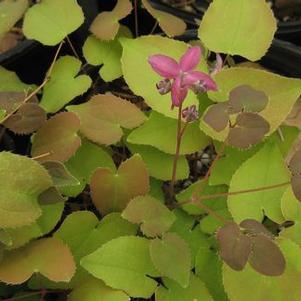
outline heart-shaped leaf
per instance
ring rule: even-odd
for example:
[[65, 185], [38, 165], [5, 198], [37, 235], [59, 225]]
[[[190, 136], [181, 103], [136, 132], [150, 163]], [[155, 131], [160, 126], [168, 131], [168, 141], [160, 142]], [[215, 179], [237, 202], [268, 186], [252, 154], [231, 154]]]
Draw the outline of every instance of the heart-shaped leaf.
[[32, 147], [31, 153], [33, 157], [40, 156], [45, 154], [49, 154], [47, 156], [37, 159], [40, 161], [67, 161], [76, 151], [80, 146], [81, 140], [77, 134], [80, 126], [80, 121], [77, 116], [73, 113], [69, 112], [64, 112], [54, 116], [45, 123], [38, 131], [34, 137]]
[[25, 36], [29, 39], [35, 39], [43, 44], [52, 46], [57, 44], [61, 41], [68, 35], [77, 29], [84, 21], [84, 15], [81, 8], [78, 4], [76, 0], [42, 0], [41, 2], [34, 5], [27, 11], [24, 20], [23, 29]]
[[112, 95], [99, 95], [101, 94], [95, 96], [89, 101], [83, 104], [70, 106], [67, 109], [72, 112], [76, 113], [79, 117], [81, 121], [80, 132], [89, 139], [97, 143], [109, 145], [118, 142], [121, 138], [123, 134], [121, 127], [128, 129], [131, 129], [138, 126], [146, 120], [146, 118], [142, 112], [134, 105], [127, 101]]
[[75, 264], [70, 250], [59, 240], [55, 238], [47, 238], [35, 241], [22, 248], [5, 253], [4, 257], [0, 263], [0, 280], [8, 284], [20, 284], [28, 280], [33, 274], [38, 272], [51, 280], [58, 282], [59, 281], [63, 281], [68, 282], [72, 277], [75, 271]]
[[102, 280], [108, 285], [113, 288], [122, 290], [129, 294], [132, 297], [149, 298], [154, 292], [158, 283], [149, 277], [147, 276], [155, 277], [160, 275], [152, 263], [149, 250], [150, 241], [145, 238], [132, 236], [124, 236], [112, 240], [103, 245], [103, 246], [91, 254], [85, 257], [81, 261], [81, 265], [94, 276]]
[[298, 150], [291, 159], [289, 165], [289, 167], [292, 172], [292, 185], [293, 191], [296, 197], [300, 202], [301, 200], [301, 156], [301, 150]]
[[82, 75], [76, 76], [80, 70], [81, 66], [81, 61], [73, 57], [69, 56], [63, 56], [58, 59], [55, 64], [53, 68], [49, 82], [45, 86], [43, 92], [43, 96], [40, 103], [41, 107], [45, 109], [46, 112], [50, 113], [54, 113], [58, 111], [77, 96], [84, 94], [90, 87], [92, 82], [90, 78], [86, 75]]
[[143, 234], [149, 237], [153, 237], [158, 236], [167, 231], [171, 226], [176, 219], [173, 213], [169, 209], [154, 198], [150, 196], [139, 196], [131, 200], [123, 212], [122, 217], [131, 222], [136, 224], [140, 224], [141, 230]]
[[[38, 198], [39, 194], [48, 189], [52, 184], [51, 178], [45, 169], [35, 161], [29, 158], [5, 152], [0, 152], [0, 177], [1, 181], [0, 198], [0, 228], [18, 227], [32, 223], [41, 215], [41, 210], [38, 204]], [[23, 173], [25, 169], [27, 173]]]
[[102, 214], [106, 214], [113, 211], [123, 211], [131, 199], [137, 196], [146, 194], [149, 190], [149, 176], [145, 165], [140, 156], [137, 154], [125, 161], [119, 166], [117, 173], [115, 173], [111, 170], [107, 168], [98, 168], [93, 174], [91, 180], [91, 190], [93, 203]]

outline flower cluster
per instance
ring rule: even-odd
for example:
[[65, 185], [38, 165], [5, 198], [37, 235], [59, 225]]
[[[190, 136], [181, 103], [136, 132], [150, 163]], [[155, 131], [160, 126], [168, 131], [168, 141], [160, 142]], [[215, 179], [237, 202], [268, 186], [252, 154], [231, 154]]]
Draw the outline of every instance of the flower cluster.
[[164, 55], [158, 54], [150, 56], [148, 60], [154, 71], [165, 78], [156, 85], [160, 94], [165, 94], [171, 91], [172, 103], [172, 107], [178, 107], [182, 104], [188, 93], [189, 88], [196, 93], [206, 92], [210, 90], [217, 91], [217, 86], [211, 76], [203, 72], [195, 71], [195, 69], [199, 63], [201, 58], [201, 48], [197, 46], [189, 48], [184, 55], [180, 58], [179, 63], [172, 58]]

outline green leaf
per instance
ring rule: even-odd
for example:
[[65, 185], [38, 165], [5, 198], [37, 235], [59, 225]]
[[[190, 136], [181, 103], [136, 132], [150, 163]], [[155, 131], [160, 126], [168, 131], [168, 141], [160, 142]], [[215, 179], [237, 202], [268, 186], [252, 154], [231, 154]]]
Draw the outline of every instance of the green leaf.
[[137, 196], [147, 194], [149, 190], [149, 176], [145, 165], [140, 156], [141, 155], [136, 154], [129, 159], [121, 163], [116, 174], [111, 169], [105, 168], [99, 168], [95, 170], [91, 179], [91, 188], [92, 200], [97, 209], [103, 214], [106, 214], [113, 211], [123, 211], [131, 199]]
[[65, 195], [72, 196], [76, 196], [83, 191], [86, 185], [90, 183], [90, 179], [94, 171], [99, 167], [103, 167], [111, 169], [113, 171], [117, 170], [116, 169], [115, 165], [110, 155], [106, 151], [105, 149], [98, 146], [90, 142], [86, 139], [82, 139], [82, 143], [80, 147], [76, 152], [74, 156], [69, 159], [65, 164], [65, 165], [68, 170], [73, 176], [79, 180], [80, 185], [76, 186], [71, 186], [65, 187], [61, 190]]
[[22, 92], [30, 90], [33, 86], [28, 85], [22, 82], [16, 74], [15, 72], [7, 70], [1, 66], [0, 67], [0, 79], [1, 77], [0, 84], [0, 92], [13, 92], [11, 91], [18, 92]]
[[[129, 144], [128, 147], [132, 153], [139, 153], [147, 166], [150, 176], [165, 181], [171, 180], [172, 176], [172, 173], [174, 157], [173, 155], [167, 154], [153, 147], [145, 145], [139, 145]], [[184, 156], [180, 156], [178, 160], [176, 179], [179, 180], [188, 178], [189, 174], [189, 166], [187, 161]]]
[[124, 236], [109, 241], [96, 251], [85, 257], [81, 261], [81, 265], [94, 276], [104, 281], [110, 287], [123, 290], [132, 297], [149, 298], [154, 292], [158, 283], [147, 276], [155, 277], [159, 276], [159, 274], [154, 267], [150, 257], [149, 250], [150, 241], [142, 237]]
[[[175, 282], [171, 280], [167, 279], [163, 279], [164, 286], [161, 285], [156, 291], [156, 301], [196, 301], [200, 300], [209, 301], [213, 301], [212, 297], [209, 293], [204, 284], [201, 280], [192, 273], [191, 273], [190, 277], [190, 281], [189, 285], [185, 288], [182, 287]], [[220, 301], [222, 300], [217, 300]]]
[[93, 97], [88, 102], [78, 105], [67, 106], [68, 111], [76, 113], [79, 117], [81, 121], [81, 126], [80, 131], [89, 139], [99, 144], [103, 144], [107, 145], [114, 144], [120, 141], [120, 140], [123, 135], [123, 131], [121, 127], [128, 129], [134, 128], [138, 126], [146, 120], [145, 116], [134, 104], [113, 95], [98, 94]]
[[182, 288], [187, 288], [189, 284], [190, 278], [191, 256], [188, 244], [181, 237], [174, 233], [165, 233], [162, 235], [162, 239], [157, 238], [152, 240], [150, 244], [150, 255], [153, 262], [156, 268], [160, 271], [161, 275], [167, 277], [176, 281]]
[[51, 178], [45, 169], [35, 161], [29, 158], [5, 152], [0, 152], [0, 179], [1, 183], [0, 198], [0, 228], [9, 228], [27, 225], [35, 221], [41, 214], [41, 210], [38, 204], [38, 198], [39, 194], [48, 189], [52, 184]]
[[147, 196], [139, 196], [131, 200], [123, 212], [122, 217], [131, 222], [136, 224], [140, 224], [141, 230], [143, 234], [149, 237], [155, 237], [160, 235], [168, 230], [171, 226], [175, 220], [175, 216], [166, 206], [162, 204], [157, 200], [150, 196], [146, 195]]
[[215, 251], [213, 251], [211, 245], [210, 247], [202, 246], [199, 250], [196, 257], [196, 264], [195, 271], [196, 269], [196, 274], [204, 283], [212, 296], [215, 300], [222, 301], [226, 301], [229, 299], [225, 293], [223, 284], [222, 279], [222, 262]]
[[0, 109], [0, 123], [6, 115], [7, 113], [5, 109]]
[[276, 20], [270, 7], [264, 0], [256, 0], [252, 1], [244, 0], [231, 0], [233, 1], [214, 0], [206, 12], [202, 20], [199, 31], [199, 36], [202, 41], [209, 50], [219, 53], [224, 53], [232, 55], [240, 55], [252, 61], [259, 60], [266, 52], [270, 46], [277, 28], [276, 24]]
[[264, 214], [277, 223], [283, 222], [283, 218], [280, 204], [282, 196], [286, 188], [285, 186], [267, 190], [259, 190], [263, 187], [284, 183], [289, 181], [289, 174], [281, 153], [278, 146], [274, 143], [266, 143], [256, 154], [242, 164], [233, 175], [230, 185], [230, 191], [236, 191], [254, 189], [259, 189], [257, 192], [233, 195], [228, 196], [228, 207], [235, 221], [239, 222], [245, 219], [254, 219], [260, 221], [264, 218]]
[[0, 19], [0, 41], [1, 41], [5, 34], [10, 31], [10, 30], [21, 17], [22, 17], [29, 5], [28, 0], [5, 0], [0, 3], [1, 18]]
[[89, 279], [78, 285], [75, 288], [68, 297], [68, 301], [93, 301], [97, 300], [108, 301], [128, 301], [130, 297], [122, 291], [113, 289], [105, 284], [103, 281], [90, 277]]
[[163, 190], [163, 186], [164, 182], [156, 179], [154, 178], [150, 178], [150, 188], [149, 195], [150, 195], [155, 198], [159, 201], [164, 204], [165, 202], [165, 198]]
[[58, 59], [55, 64], [53, 68], [49, 82], [45, 86], [43, 92], [43, 96], [40, 103], [41, 107], [48, 113], [54, 113], [58, 111], [64, 107], [68, 103], [76, 97], [85, 93], [90, 87], [92, 82], [89, 76], [85, 75], [76, 76], [80, 70], [81, 66], [81, 61], [74, 57], [68, 56], [63, 56]]
[[75, 264], [70, 250], [59, 240], [55, 238], [45, 238], [32, 242], [23, 248], [21, 248], [5, 253], [3, 260], [0, 263], [0, 280], [8, 284], [20, 284], [26, 281], [31, 277], [33, 273], [40, 273], [46, 277], [54, 281], [63, 281], [68, 282], [72, 277], [75, 271]]
[[32, 6], [27, 12], [24, 19], [23, 29], [25, 36], [29, 39], [35, 39], [43, 44], [52, 46], [57, 44], [63, 40], [68, 35], [77, 29], [84, 21], [84, 15], [81, 8], [78, 4], [76, 0], [64, 0], [63, 2], [60, 0], [44, 0]]
[[[249, 68], [236, 67], [232, 68], [224, 69], [217, 74], [215, 78], [219, 91], [217, 92], [209, 92], [209, 96], [213, 101], [220, 102], [227, 101], [229, 98], [229, 93], [234, 88], [241, 85], [248, 85], [257, 90], [265, 93], [269, 98], [269, 102], [267, 106], [260, 114], [263, 117], [270, 123], [270, 130], [269, 134], [273, 133], [282, 123], [287, 117], [296, 101], [301, 93], [301, 80], [299, 79], [288, 78], [262, 70]], [[228, 131], [216, 132], [202, 120], [201, 121], [200, 127], [209, 135], [215, 139], [220, 140], [225, 140]], [[283, 101], [284, 98], [287, 101]]]
[[[76, 115], [70, 112], [63, 112], [55, 115], [44, 124], [36, 133], [33, 138], [31, 153], [32, 157], [42, 156], [36, 160], [38, 160], [42, 162], [51, 160], [56, 161], [67, 161], [74, 154], [81, 144], [81, 140], [77, 133], [79, 129], [80, 125], [80, 121]], [[48, 154], [47, 157], [43, 155]]]
[[[156, 85], [162, 78], [153, 71], [148, 61], [148, 57], [155, 54], [161, 54], [170, 56], [177, 60], [185, 53], [189, 45], [182, 42], [159, 36], [145, 36], [134, 40], [128, 39], [121, 39], [121, 43], [123, 47], [122, 62], [122, 69], [124, 77], [131, 90], [136, 94], [142, 96], [150, 107], [154, 110], [169, 117], [177, 118], [177, 110], [171, 110], [171, 96], [168, 94], [163, 96], [158, 93]], [[196, 105], [198, 108], [198, 101], [197, 96], [192, 92], [190, 92], [185, 100], [184, 106]], [[205, 61], [203, 60], [197, 69], [206, 70]]]
[[[286, 260], [286, 270], [281, 276], [275, 277], [265, 276], [258, 273], [248, 265], [246, 267], [243, 271], [237, 272], [225, 265], [223, 267], [223, 281], [227, 295], [228, 294], [230, 301], [252, 300], [265, 301], [267, 300], [280, 301], [288, 300], [293, 301], [299, 301], [301, 297], [301, 290], [298, 284], [298, 282], [301, 276], [301, 251], [299, 246], [289, 240], [283, 239], [279, 239], [279, 244]], [[252, 296], [246, 298], [246, 292], [252, 292]]]
[[8, 245], [7, 249], [13, 249], [18, 248], [24, 245], [31, 240], [35, 238], [40, 237], [50, 232], [56, 225], [60, 219], [63, 212], [64, 207], [64, 203], [60, 202], [62, 203], [58, 203], [47, 205], [41, 205], [42, 214], [35, 222], [29, 225], [21, 227], [15, 228], [9, 228], [5, 229], [7, 233], [11, 239], [11, 243]]
[[103, 65], [99, 72], [100, 76], [107, 82], [109, 82], [118, 78], [122, 75], [121, 65], [122, 47], [118, 39], [123, 36], [130, 38], [132, 33], [124, 26], [119, 28], [119, 32], [115, 39], [111, 41], [105, 41], [97, 39], [96, 37], [92, 35], [87, 38], [83, 47], [83, 54], [88, 63], [96, 66]]
[[[176, 145], [177, 122], [175, 119], [166, 117], [165, 116], [155, 112], [152, 112], [148, 121], [138, 128], [132, 131], [126, 140], [130, 143], [135, 144], [149, 145], [169, 154], [175, 154]], [[209, 144], [209, 140], [198, 128], [197, 123], [189, 123], [184, 133], [181, 144], [180, 153], [181, 155], [193, 153], [200, 150]]]

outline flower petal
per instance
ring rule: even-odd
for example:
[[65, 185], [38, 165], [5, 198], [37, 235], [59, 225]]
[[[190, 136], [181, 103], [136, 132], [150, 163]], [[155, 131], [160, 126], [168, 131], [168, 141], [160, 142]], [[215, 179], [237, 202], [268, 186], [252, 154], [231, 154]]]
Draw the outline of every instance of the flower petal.
[[211, 76], [215, 75], [221, 71], [223, 67], [223, 60], [221, 56], [219, 56], [221, 55], [217, 53], [216, 56], [216, 61], [214, 66], [211, 72], [210, 73]]
[[168, 78], [174, 78], [179, 74], [180, 70], [178, 63], [172, 58], [164, 55], [153, 55], [148, 58], [148, 61], [152, 67], [154, 71], [163, 77]]
[[198, 46], [193, 46], [195, 47], [190, 47], [182, 57], [181, 57], [179, 65], [180, 65], [181, 70], [185, 72], [192, 71], [198, 64], [201, 58], [201, 48]]
[[217, 90], [217, 86], [213, 79], [207, 74], [199, 71], [194, 71], [185, 75], [183, 82], [184, 85], [190, 87], [198, 83], [199, 82], [201, 82], [206, 90], [211, 90], [215, 91]]
[[177, 77], [173, 83], [171, 91], [172, 101], [172, 106], [179, 107], [186, 97], [188, 92], [188, 87], [184, 86], [182, 86], [182, 81], [180, 77], [181, 76]]

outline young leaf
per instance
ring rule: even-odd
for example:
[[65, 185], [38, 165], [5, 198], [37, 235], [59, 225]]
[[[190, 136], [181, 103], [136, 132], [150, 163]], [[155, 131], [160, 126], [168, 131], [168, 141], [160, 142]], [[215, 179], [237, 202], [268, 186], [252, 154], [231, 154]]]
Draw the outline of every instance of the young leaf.
[[66, 168], [61, 162], [57, 161], [46, 161], [42, 163], [44, 167], [47, 170], [51, 177], [53, 182], [54, 186], [58, 187], [71, 186], [75, 186], [80, 184], [78, 180], [71, 175]]
[[84, 94], [90, 87], [92, 82], [89, 76], [85, 75], [76, 76], [80, 70], [81, 66], [81, 61], [74, 57], [68, 56], [63, 56], [58, 59], [55, 64], [53, 68], [49, 82], [45, 86], [43, 92], [43, 96], [40, 103], [41, 107], [44, 108], [47, 113], [54, 113], [58, 111], [77, 96]]
[[4, 126], [12, 131], [17, 134], [31, 134], [37, 130], [46, 122], [47, 118], [46, 113], [38, 104], [32, 103], [24, 103], [19, 110], [4, 122]]
[[142, 0], [142, 3], [144, 7], [157, 21], [162, 30], [166, 33], [169, 37], [178, 36], [184, 33], [186, 29], [186, 25], [184, 21], [181, 19], [173, 15], [160, 10], [158, 10], [152, 7], [148, 0]]
[[120, 165], [116, 174], [111, 170], [107, 168], [98, 168], [93, 174], [91, 181], [91, 190], [93, 203], [102, 214], [106, 214], [113, 211], [123, 211], [131, 199], [137, 196], [146, 194], [149, 190], [149, 179], [147, 169], [140, 156], [137, 154], [125, 161]]
[[78, 4], [76, 0], [42, 0], [41, 2], [34, 5], [28, 10], [24, 18], [23, 31], [25, 35], [28, 39], [35, 39], [43, 44], [52, 46], [57, 44], [63, 40], [68, 35], [77, 29], [84, 21], [84, 15], [81, 8]]
[[[266, 300], [281, 301], [287, 300], [294, 301], [300, 300], [301, 296], [301, 289], [298, 285], [298, 280], [301, 276], [301, 266], [300, 268], [301, 254], [300, 247], [291, 241], [286, 239], [279, 240], [279, 245], [287, 263], [285, 271], [281, 276], [273, 277], [263, 275], [258, 273], [251, 267], [248, 264], [243, 271], [237, 272], [225, 265], [223, 268], [223, 281], [227, 295], [231, 301], [251, 300], [266, 301]], [[246, 296], [246, 292], [252, 292], [251, 297]]]
[[175, 216], [167, 207], [162, 204], [157, 200], [150, 196], [146, 195], [147, 196], [139, 196], [131, 200], [123, 212], [122, 217], [131, 222], [137, 224], [141, 224], [141, 230], [143, 234], [149, 237], [154, 237], [159, 236], [168, 230], [171, 226], [175, 220]]
[[[127, 139], [128, 143], [136, 144], [149, 145], [169, 154], [175, 154], [176, 146], [176, 140], [177, 122], [175, 119], [166, 117], [154, 111], [151, 114], [149, 119], [143, 125], [136, 129], [131, 132]], [[208, 137], [203, 134], [198, 128], [197, 123], [189, 123], [185, 131], [183, 136], [180, 150], [180, 154], [182, 155], [196, 152], [208, 145], [209, 143]]]
[[216, 131], [219, 132], [225, 129], [227, 126], [229, 122], [228, 105], [228, 103], [219, 103], [211, 106], [207, 109], [203, 118], [204, 121], [211, 127]]
[[284, 183], [289, 181], [289, 175], [279, 148], [276, 143], [270, 142], [264, 145], [258, 152], [240, 166], [234, 174], [231, 181], [229, 191], [235, 191], [253, 189], [258, 189], [258, 191], [251, 193], [232, 195], [228, 197], [228, 208], [236, 222], [240, 222], [245, 219], [254, 219], [260, 221], [262, 221], [264, 214], [277, 223], [283, 222], [283, 218], [280, 205], [281, 198], [286, 188], [286, 186], [277, 187], [269, 190], [261, 190], [260, 188]]
[[151, 241], [150, 246], [150, 255], [153, 262], [155, 266], [160, 272], [164, 276], [174, 280], [183, 288], [187, 288], [189, 284], [190, 275], [191, 259], [191, 254], [188, 245], [181, 237], [174, 233], [165, 233], [162, 235], [162, 239], [157, 238]]
[[29, 158], [5, 152], [0, 152], [0, 178], [1, 182], [0, 199], [0, 228], [12, 228], [27, 225], [35, 221], [41, 214], [41, 210], [38, 204], [38, 198], [39, 194], [48, 189], [52, 184], [51, 178], [43, 167], [33, 160]]
[[75, 264], [70, 250], [59, 240], [55, 238], [47, 238], [35, 241], [22, 248], [5, 253], [3, 260], [0, 263], [0, 280], [8, 284], [20, 284], [28, 280], [33, 274], [37, 272], [54, 281], [63, 281], [68, 282], [72, 277], [75, 271]]
[[128, 0], [118, 0], [116, 5], [112, 11], [108, 12], [102, 12], [96, 17], [91, 25], [90, 30], [95, 36], [101, 40], [112, 40], [117, 35], [120, 25], [118, 20], [125, 18], [131, 12], [132, 8], [131, 2]]
[[[177, 118], [177, 110], [171, 110], [170, 94], [160, 95], [156, 87], [156, 85], [162, 78], [153, 71], [148, 61], [149, 56], [157, 54], [161, 54], [169, 56], [178, 61], [181, 56], [186, 52], [189, 45], [179, 41], [159, 36], [145, 36], [135, 39], [120, 39], [123, 48], [122, 59], [122, 69], [124, 77], [131, 90], [137, 95], [139, 95], [143, 97], [148, 105], [154, 110], [169, 117]], [[185, 106], [196, 105], [198, 108], [198, 100], [196, 95], [190, 91], [185, 101]], [[197, 70], [206, 71], [205, 60], [201, 60], [201, 62], [197, 69]]]
[[112, 171], [116, 171], [115, 165], [110, 155], [106, 151], [106, 150], [92, 143], [85, 139], [82, 139], [82, 143], [80, 147], [76, 152], [74, 156], [69, 159], [65, 164], [66, 167], [71, 174], [79, 180], [80, 185], [76, 186], [69, 186], [62, 189], [63, 194], [70, 196], [75, 196], [82, 192], [86, 185], [90, 183], [90, 179], [94, 171], [99, 167], [105, 167], [111, 169]]
[[67, 161], [74, 154], [81, 144], [81, 140], [77, 133], [80, 127], [80, 121], [78, 117], [73, 113], [69, 112], [63, 112], [54, 116], [45, 123], [37, 132], [33, 139], [31, 154], [34, 157], [42, 155], [49, 153], [49, 156], [42, 157], [38, 160], [42, 162], [51, 160], [54, 161]]
[[238, 271], [242, 270], [245, 266], [248, 260], [249, 256], [251, 252], [251, 239], [247, 236], [242, 233], [241, 232], [237, 224], [233, 223], [229, 223], [223, 227], [218, 230], [217, 235], [217, 240], [219, 241], [220, 249], [220, 255], [223, 260], [233, 269]]
[[125, 26], [121, 26], [117, 35], [114, 40], [110, 41], [103, 41], [98, 39], [92, 35], [87, 38], [83, 47], [83, 53], [85, 58], [89, 64], [97, 66], [99, 65], [103, 65], [99, 71], [100, 76], [107, 82], [109, 82], [118, 78], [122, 75], [121, 65], [122, 47], [119, 41], [119, 37], [126, 37], [130, 38], [132, 35], [130, 31]]
[[202, 41], [209, 50], [219, 53], [226, 53], [232, 55], [240, 55], [252, 61], [259, 60], [266, 52], [269, 48], [276, 30], [276, 20], [270, 7], [264, 0], [256, 0], [252, 1], [244, 0], [235, 0], [230, 2], [226, 2], [222, 0], [214, 0], [209, 7], [202, 20], [199, 30], [199, 36]]
[[95, 96], [89, 101], [80, 105], [74, 105], [67, 107], [68, 111], [74, 112], [79, 116], [81, 123], [80, 131], [89, 139], [97, 143], [109, 145], [118, 142], [121, 138], [123, 134], [121, 127], [128, 129], [134, 128], [138, 126], [146, 120], [146, 118], [142, 112], [134, 105], [127, 101], [112, 95], [102, 95], [100, 94]]
[[269, 123], [265, 119], [259, 115], [255, 113], [242, 113], [237, 116], [236, 123], [235, 127], [229, 129], [229, 134], [227, 140], [230, 145], [238, 148], [245, 149], [249, 148], [253, 145], [259, 143], [269, 131], [270, 127]]
[[[128, 144], [129, 150], [130, 148], [131, 153], [139, 153], [147, 166], [150, 176], [165, 181], [171, 180], [174, 157], [173, 155], [167, 154], [153, 147], [145, 145], [140, 145]], [[180, 156], [178, 160], [176, 179], [179, 180], [188, 178], [189, 174], [189, 166], [187, 161], [184, 156]]]
[[102, 281], [89, 276], [88, 280], [83, 281], [82, 283], [78, 284], [68, 297], [68, 301], [91, 301], [95, 300], [110, 301], [129, 301], [129, 296], [120, 290], [116, 290], [108, 286]]
[[258, 234], [252, 238], [252, 252], [250, 253], [249, 262], [252, 267], [261, 274], [269, 276], [278, 276], [283, 274], [286, 265], [284, 256], [275, 242], [264, 234]]
[[103, 246], [91, 254], [85, 257], [81, 261], [81, 265], [94, 276], [102, 280], [108, 285], [113, 288], [123, 290], [132, 297], [149, 298], [154, 292], [158, 283], [147, 276], [155, 277], [160, 275], [153, 265], [150, 257], [149, 250], [150, 241], [145, 238], [130, 236], [124, 236], [112, 240], [103, 245]]
[[5, 0], [0, 3], [1, 18], [0, 19], [0, 41], [1, 41], [6, 33], [10, 31], [10, 30], [21, 17], [22, 17], [29, 5], [28, 0]]
[[164, 286], [162, 285], [157, 288], [155, 296], [156, 296], [156, 301], [174, 301], [179, 300], [184, 301], [201, 300], [212, 301], [214, 300], [206, 288], [203, 282], [197, 277], [192, 273], [191, 273], [190, 277], [190, 281], [189, 285], [185, 288], [181, 287], [178, 283], [166, 278], [163, 279]]

